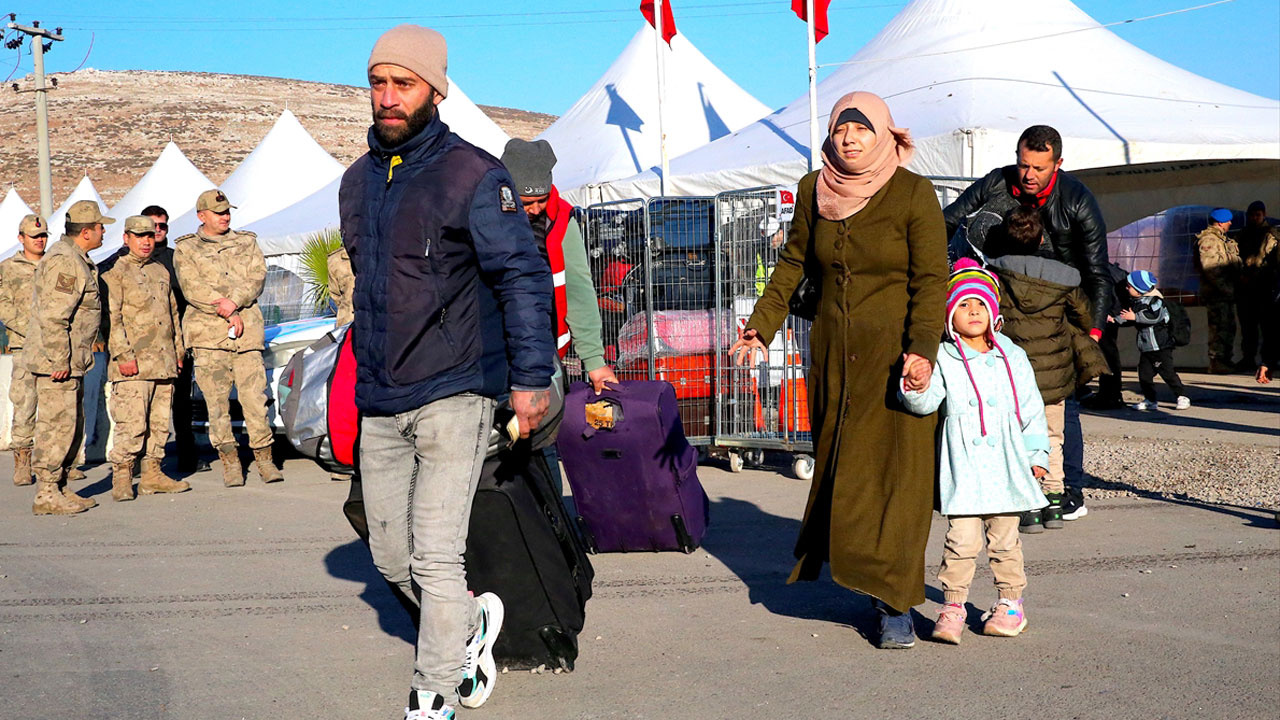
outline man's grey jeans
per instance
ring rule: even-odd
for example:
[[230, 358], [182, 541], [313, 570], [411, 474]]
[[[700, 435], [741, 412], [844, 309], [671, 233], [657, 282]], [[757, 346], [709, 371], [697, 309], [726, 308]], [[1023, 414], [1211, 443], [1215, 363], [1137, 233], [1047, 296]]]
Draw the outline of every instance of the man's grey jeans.
[[420, 623], [412, 689], [435, 692], [456, 707], [465, 646], [478, 621], [478, 604], [468, 595], [463, 558], [472, 503], [484, 461], [495, 402], [471, 393], [437, 400], [417, 409], [388, 417], [364, 417], [361, 422], [360, 465], [369, 533], [369, 544], [374, 564], [387, 580], [400, 586], [408, 596], [415, 597], [414, 585], [420, 590]]

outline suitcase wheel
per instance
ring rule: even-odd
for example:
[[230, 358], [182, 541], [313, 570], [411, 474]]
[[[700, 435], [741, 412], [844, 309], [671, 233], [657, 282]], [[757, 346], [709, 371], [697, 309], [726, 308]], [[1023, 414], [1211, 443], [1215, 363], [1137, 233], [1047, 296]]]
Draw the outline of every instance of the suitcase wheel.
[[693, 552], [696, 548], [696, 544], [688, 532], [683, 519], [678, 513], [671, 516], [671, 521], [676, 534], [678, 544], [682, 552], [688, 554]]

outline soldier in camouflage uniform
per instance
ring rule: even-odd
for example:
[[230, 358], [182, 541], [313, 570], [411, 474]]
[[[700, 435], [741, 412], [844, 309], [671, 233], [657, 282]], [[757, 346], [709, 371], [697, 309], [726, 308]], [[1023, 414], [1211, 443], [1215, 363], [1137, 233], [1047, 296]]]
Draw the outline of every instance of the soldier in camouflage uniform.
[[1231, 358], [1234, 350], [1235, 332], [1235, 316], [1234, 297], [1241, 261], [1236, 241], [1225, 236], [1232, 222], [1232, 213], [1223, 207], [1211, 212], [1209, 226], [1196, 237], [1200, 272], [1200, 300], [1208, 312], [1209, 349], [1209, 372], [1215, 374], [1228, 374], [1234, 370]]
[[35, 378], [27, 371], [23, 358], [23, 351], [32, 304], [33, 282], [37, 265], [44, 254], [49, 233], [47, 222], [37, 214], [24, 216], [19, 225], [18, 240], [22, 249], [0, 264], [0, 319], [7, 331], [12, 360], [12, 371], [9, 389], [9, 399], [13, 412], [11, 431], [11, 446], [14, 456], [14, 484], [20, 486], [34, 484], [31, 466], [32, 445], [36, 412]]
[[155, 249], [155, 222], [147, 216], [133, 216], [125, 220], [124, 242], [129, 251], [101, 276], [109, 318], [108, 349], [110, 360], [106, 373], [112, 384], [110, 411], [114, 424], [111, 460], [113, 467], [112, 494], [114, 501], [133, 500], [132, 474], [135, 461], [142, 455], [142, 470], [138, 490], [142, 494], [183, 492], [190, 489], [189, 483], [165, 477], [161, 469], [167, 439], [175, 380], [180, 371], [185, 351], [180, 335], [180, 321], [168, 270], [152, 257]]
[[202, 224], [196, 233], [179, 238], [175, 247], [174, 266], [183, 292], [189, 304], [182, 322], [185, 343], [194, 350], [195, 378], [204, 395], [208, 411], [210, 440], [218, 452], [222, 464], [224, 483], [229, 487], [245, 484], [230, 420], [229, 395], [234, 384], [260, 477], [266, 483], [284, 480], [272, 459], [273, 434], [266, 415], [266, 381], [262, 353], [264, 345], [264, 319], [257, 300], [263, 289], [266, 272], [265, 260], [254, 233], [230, 230], [231, 203], [219, 189], [202, 192], [196, 203], [197, 214]]
[[101, 246], [105, 224], [115, 220], [103, 216], [96, 202], [89, 199], [73, 204], [67, 213], [65, 234], [47, 250], [34, 275], [33, 308], [28, 327], [26, 366], [36, 377], [38, 411], [32, 462], [38, 485], [32, 511], [37, 515], [78, 513], [97, 505], [95, 500], [78, 496], [63, 485], [83, 438], [83, 377], [93, 364], [92, 346], [98, 335], [102, 319], [98, 271], [88, 252]]
[[327, 263], [328, 279], [327, 284], [329, 295], [336, 309], [336, 326], [350, 324], [354, 318], [353, 295], [355, 282], [354, 273], [345, 246], [340, 246], [328, 255]]

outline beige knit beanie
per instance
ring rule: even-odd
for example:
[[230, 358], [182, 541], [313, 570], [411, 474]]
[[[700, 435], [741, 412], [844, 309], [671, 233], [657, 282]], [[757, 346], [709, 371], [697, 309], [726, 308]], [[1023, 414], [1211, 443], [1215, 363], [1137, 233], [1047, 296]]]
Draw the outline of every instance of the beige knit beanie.
[[425, 27], [409, 24], [402, 24], [387, 31], [376, 42], [368, 62], [368, 70], [379, 64], [391, 64], [406, 68], [423, 79], [444, 98], [448, 93], [446, 40], [439, 32]]

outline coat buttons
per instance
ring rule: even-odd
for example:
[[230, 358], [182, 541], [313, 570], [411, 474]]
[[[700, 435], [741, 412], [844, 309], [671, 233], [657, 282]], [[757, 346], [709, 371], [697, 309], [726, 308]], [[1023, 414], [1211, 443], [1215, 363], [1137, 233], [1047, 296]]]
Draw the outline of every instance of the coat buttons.
[[977, 399], [972, 397], [969, 401], [969, 405], [972, 407], [976, 407], [979, 403]]
[[858, 358], [859, 357], [855, 354], [850, 354], [848, 357], [850, 362], [856, 362]]
[[997, 403], [994, 399], [990, 398], [987, 401], [988, 406], [991, 407], [995, 407]]
[[978, 438], [974, 438], [973, 443], [974, 446], [980, 446], [982, 442], [982, 438], [980, 437]]
[[996, 438], [993, 434], [987, 437], [987, 445], [993, 447], [996, 445]]

